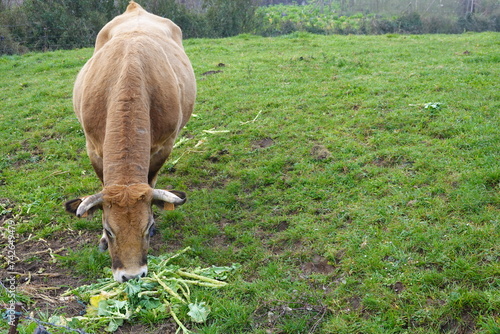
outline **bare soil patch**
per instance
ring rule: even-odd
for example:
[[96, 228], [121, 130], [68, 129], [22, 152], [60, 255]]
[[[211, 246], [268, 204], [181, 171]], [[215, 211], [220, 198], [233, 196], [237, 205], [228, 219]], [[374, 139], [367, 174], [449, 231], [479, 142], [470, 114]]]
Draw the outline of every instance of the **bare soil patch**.
[[[35, 239], [28, 235], [17, 236], [15, 244], [15, 258], [13, 267], [7, 268], [7, 247], [2, 247], [2, 267], [9, 269], [1, 272], [0, 278], [4, 284], [9, 279], [15, 278], [16, 293], [29, 297], [30, 301], [25, 306], [27, 311], [39, 311], [64, 313], [70, 316], [81, 315], [85, 310], [85, 306], [73, 298], [69, 297], [60, 297], [64, 292], [83, 284], [83, 279], [72, 276], [70, 270], [60, 267], [58, 257], [66, 255], [69, 249], [77, 248], [95, 241], [94, 236], [89, 232], [75, 231], [70, 230], [58, 232], [46, 239]], [[0, 237], [0, 245], [7, 245], [8, 241], [3, 233]]]
[[115, 333], [118, 334], [135, 334], [139, 333], [148, 334], [175, 334], [177, 329], [177, 324], [173, 323], [168, 323], [156, 324], [154, 327], [141, 324], [137, 324], [133, 325], [129, 324], [125, 324], [118, 329]]
[[255, 150], [266, 148], [271, 146], [274, 144], [274, 140], [268, 137], [262, 139], [253, 141], [252, 144], [252, 148]]

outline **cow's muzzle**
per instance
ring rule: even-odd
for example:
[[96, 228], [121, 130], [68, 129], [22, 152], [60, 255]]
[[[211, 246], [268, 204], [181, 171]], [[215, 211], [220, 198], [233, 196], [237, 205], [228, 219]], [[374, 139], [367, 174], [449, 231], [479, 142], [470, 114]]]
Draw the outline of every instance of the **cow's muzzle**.
[[145, 277], [147, 274], [148, 268], [147, 270], [147, 265], [143, 265], [137, 270], [129, 270], [120, 268], [120, 269], [113, 270], [113, 276], [115, 280], [121, 283], [137, 278]]

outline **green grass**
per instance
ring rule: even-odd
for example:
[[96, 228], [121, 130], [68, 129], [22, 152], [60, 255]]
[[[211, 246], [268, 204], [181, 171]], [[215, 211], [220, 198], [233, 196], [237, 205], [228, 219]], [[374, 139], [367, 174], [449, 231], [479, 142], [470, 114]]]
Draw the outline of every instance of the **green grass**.
[[[170, 186], [188, 192], [189, 202], [176, 211], [159, 215], [157, 220], [166, 251], [191, 246], [194, 252], [183, 260], [188, 265], [229, 265], [237, 261], [243, 267], [229, 280], [230, 286], [218, 291], [196, 291], [213, 309], [206, 324], [188, 324], [199, 333], [354, 333], [500, 333], [500, 169], [498, 161], [500, 150], [499, 33], [448, 35], [319, 36], [298, 33], [277, 38], [263, 38], [246, 35], [218, 40], [199, 39], [184, 41], [198, 80], [198, 95], [195, 113], [180, 138], [187, 138], [174, 151], [170, 161], [162, 170], [157, 186]], [[70, 106], [72, 85], [78, 71], [91, 54], [91, 49], [0, 57], [0, 136], [0, 194], [15, 208], [18, 233], [50, 239], [52, 233], [70, 228], [99, 232], [99, 217], [87, 224], [62, 212], [63, 201], [100, 190], [85, 152], [83, 134]], [[104, 261], [84, 247], [75, 275], [91, 271], [88, 267]], [[79, 251], [75, 249], [61, 265], [72, 266]], [[209, 76], [202, 73], [219, 70], [223, 71]]]

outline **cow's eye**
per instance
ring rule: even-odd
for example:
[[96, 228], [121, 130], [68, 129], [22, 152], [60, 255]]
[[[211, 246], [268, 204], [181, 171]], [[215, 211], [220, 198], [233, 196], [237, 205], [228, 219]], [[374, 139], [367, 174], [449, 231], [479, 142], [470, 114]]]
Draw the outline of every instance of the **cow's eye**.
[[147, 234], [150, 238], [151, 237], [154, 235], [155, 231], [155, 224], [153, 223], [151, 223], [148, 229]]
[[106, 235], [109, 239], [113, 238], [113, 234], [109, 229], [105, 228], [104, 230], [105, 230]]

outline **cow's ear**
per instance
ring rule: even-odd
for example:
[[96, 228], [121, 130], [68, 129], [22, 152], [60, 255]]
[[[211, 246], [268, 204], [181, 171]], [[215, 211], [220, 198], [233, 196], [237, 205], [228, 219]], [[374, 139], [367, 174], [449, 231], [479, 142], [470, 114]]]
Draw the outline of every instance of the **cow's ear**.
[[82, 201], [82, 199], [78, 198], [66, 202], [65, 205], [65, 210], [69, 213], [76, 215], [77, 210]]
[[167, 190], [182, 200], [174, 204], [161, 198], [153, 198], [153, 199], [152, 203], [158, 207], [163, 210], [174, 210], [174, 208], [185, 203], [187, 199], [186, 193], [180, 191], [174, 190]]
[[71, 200], [65, 203], [65, 207], [66, 211], [80, 218], [80, 217], [85, 218], [91, 218], [95, 211], [99, 209], [102, 209], [102, 205], [99, 203], [96, 205], [92, 206], [82, 213], [80, 213], [78, 209], [82, 210], [81, 205], [87, 197], [82, 197], [84, 198], [79, 198]]

